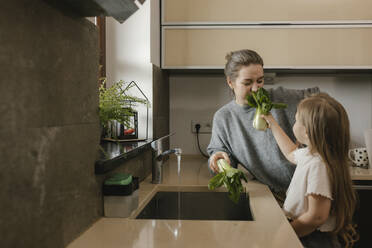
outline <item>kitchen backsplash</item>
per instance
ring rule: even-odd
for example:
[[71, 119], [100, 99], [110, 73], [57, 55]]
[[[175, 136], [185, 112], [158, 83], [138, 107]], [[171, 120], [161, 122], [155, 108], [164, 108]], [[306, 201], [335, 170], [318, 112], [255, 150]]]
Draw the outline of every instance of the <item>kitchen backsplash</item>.
[[[191, 133], [191, 120], [204, 121], [208, 121], [212, 122], [213, 115], [219, 108], [232, 99], [232, 95], [225, 81], [223, 74], [182, 74], [170, 75], [169, 86], [170, 84], [170, 131], [176, 133], [171, 139], [171, 147], [181, 147], [184, 154], [199, 154], [196, 138], [196, 135]], [[267, 88], [282, 86], [286, 88], [300, 89], [318, 86], [320, 90], [326, 92], [341, 102], [344, 106], [350, 119], [352, 147], [364, 146], [363, 130], [372, 127], [372, 79], [371, 75], [365, 74], [285, 74], [276, 76], [274, 85], [266, 85]], [[210, 133], [206, 134], [200, 134], [199, 138], [201, 148], [205, 151], [210, 139]]]

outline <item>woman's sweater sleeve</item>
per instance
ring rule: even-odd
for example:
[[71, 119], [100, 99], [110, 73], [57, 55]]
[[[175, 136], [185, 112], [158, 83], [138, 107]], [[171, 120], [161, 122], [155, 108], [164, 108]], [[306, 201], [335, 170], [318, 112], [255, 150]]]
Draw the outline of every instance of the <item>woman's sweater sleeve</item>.
[[237, 165], [236, 159], [233, 157], [231, 152], [228, 148], [228, 142], [224, 122], [225, 118], [222, 116], [221, 112], [216, 112], [213, 119], [212, 132], [211, 139], [207, 149], [209, 156], [211, 156], [215, 153], [221, 151], [227, 153], [230, 159], [231, 165], [234, 167], [238, 166]]

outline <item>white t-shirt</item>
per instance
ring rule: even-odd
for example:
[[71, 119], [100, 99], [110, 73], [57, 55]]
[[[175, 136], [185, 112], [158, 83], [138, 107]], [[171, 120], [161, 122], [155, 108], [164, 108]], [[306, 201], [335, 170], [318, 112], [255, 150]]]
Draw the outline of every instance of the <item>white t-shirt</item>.
[[[283, 207], [284, 211], [289, 218], [295, 219], [304, 213], [308, 208], [307, 195], [314, 194], [323, 196], [333, 200], [330, 183], [327, 171], [326, 166], [320, 156], [316, 154], [310, 154], [308, 147], [295, 150], [294, 157], [297, 166], [287, 192], [287, 195]], [[325, 223], [317, 229], [324, 232], [332, 231], [335, 227], [335, 217], [330, 215], [329, 216]]]

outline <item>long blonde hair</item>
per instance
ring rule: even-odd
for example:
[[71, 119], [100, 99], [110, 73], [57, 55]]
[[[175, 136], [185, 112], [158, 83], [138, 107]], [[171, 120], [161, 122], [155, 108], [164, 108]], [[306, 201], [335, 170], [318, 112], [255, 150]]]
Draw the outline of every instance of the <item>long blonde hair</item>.
[[336, 217], [336, 226], [333, 233], [341, 238], [347, 247], [352, 247], [355, 242], [358, 238], [354, 225], [352, 223], [352, 219], [356, 205], [356, 194], [353, 188], [349, 170], [348, 156], [347, 156], [350, 143], [350, 129], [348, 116], [343, 106], [336, 100], [325, 93], [320, 93], [306, 98], [300, 102], [297, 109], [301, 123], [305, 126], [310, 142], [313, 153], [318, 153], [326, 164], [331, 186], [333, 199], [330, 213]]

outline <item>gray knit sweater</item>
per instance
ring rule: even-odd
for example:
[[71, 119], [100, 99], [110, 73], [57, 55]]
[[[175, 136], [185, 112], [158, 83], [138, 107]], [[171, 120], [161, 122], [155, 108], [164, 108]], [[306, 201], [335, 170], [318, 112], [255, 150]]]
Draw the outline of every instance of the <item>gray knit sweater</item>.
[[[289, 185], [291, 179], [295, 168], [284, 156], [281, 152], [276, 142], [270, 129], [263, 131], [258, 131], [252, 127], [255, 109], [248, 106], [240, 106], [233, 100], [217, 111], [214, 116], [211, 140], [207, 149], [209, 156], [218, 151], [225, 151], [229, 156], [232, 164], [235, 168], [239, 162], [242, 165], [258, 180], [267, 185], [274, 191], [285, 191]], [[272, 115], [290, 138], [295, 141], [292, 130], [295, 120], [297, 105], [306, 95], [319, 92], [318, 87], [301, 90], [295, 90], [279, 87], [277, 88], [268, 90], [273, 102], [284, 103], [288, 104], [287, 109], [275, 109], [271, 110]]]

